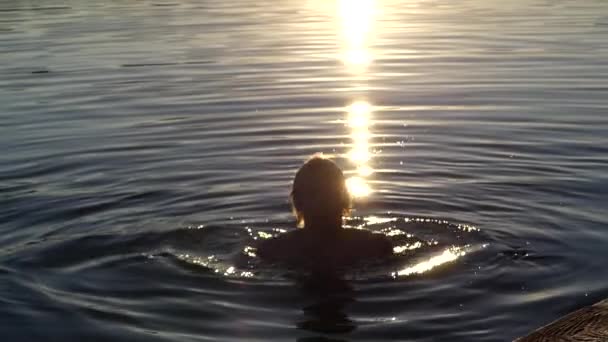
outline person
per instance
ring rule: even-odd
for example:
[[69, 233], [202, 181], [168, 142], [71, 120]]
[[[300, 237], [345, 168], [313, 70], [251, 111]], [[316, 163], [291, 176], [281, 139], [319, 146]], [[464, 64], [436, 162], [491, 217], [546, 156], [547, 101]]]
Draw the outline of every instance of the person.
[[295, 176], [290, 197], [293, 211], [300, 228], [260, 242], [257, 247], [257, 254], [262, 260], [274, 263], [279, 263], [298, 268], [304, 268], [315, 271], [331, 271], [360, 263], [392, 255], [393, 246], [386, 236], [361, 229], [342, 228], [343, 218], [349, 212], [351, 200], [342, 171], [335, 163], [321, 155], [315, 155], [298, 170]]

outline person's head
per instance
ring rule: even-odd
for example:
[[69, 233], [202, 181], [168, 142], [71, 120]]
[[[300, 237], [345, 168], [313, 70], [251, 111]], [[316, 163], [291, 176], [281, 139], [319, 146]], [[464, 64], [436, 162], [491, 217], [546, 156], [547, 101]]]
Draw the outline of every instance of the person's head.
[[[341, 222], [342, 216], [346, 214], [350, 206], [350, 196], [347, 189], [345, 179], [341, 170], [335, 163], [321, 155], [317, 154], [307, 161], [297, 172], [293, 182], [293, 186], [291, 194], [291, 200], [294, 213], [298, 221], [298, 225], [302, 226], [306, 225], [306, 221], [313, 222]], [[311, 228], [308, 224], [307, 228]]]

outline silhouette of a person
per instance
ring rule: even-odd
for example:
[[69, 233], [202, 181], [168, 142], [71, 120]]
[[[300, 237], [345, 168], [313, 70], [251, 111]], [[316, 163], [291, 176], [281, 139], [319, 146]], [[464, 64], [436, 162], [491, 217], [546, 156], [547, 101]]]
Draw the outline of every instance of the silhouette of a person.
[[342, 227], [343, 216], [348, 214], [351, 201], [343, 173], [335, 163], [319, 155], [315, 155], [304, 164], [296, 173], [291, 194], [292, 207], [300, 228], [261, 242], [257, 247], [257, 255], [264, 261], [284, 264], [294, 268], [320, 273], [332, 274], [337, 270], [365, 261], [386, 257], [392, 255], [392, 243], [383, 235], [360, 229], [346, 229]]

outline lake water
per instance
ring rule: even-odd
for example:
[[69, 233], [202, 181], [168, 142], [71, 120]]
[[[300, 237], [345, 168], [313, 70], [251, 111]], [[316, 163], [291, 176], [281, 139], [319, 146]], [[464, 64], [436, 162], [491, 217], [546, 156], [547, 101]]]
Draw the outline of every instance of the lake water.
[[[580, 307], [608, 296], [608, 8], [606, 0], [459, 0], [289, 0], [45, 1], [7, 0], [0, 3], [0, 261], [0, 336], [7, 341], [288, 341], [311, 342], [364, 341], [508, 341]], [[257, 261], [254, 241], [294, 228], [287, 198], [292, 177], [302, 162], [316, 151], [331, 155], [347, 174], [356, 202], [347, 225], [387, 234], [395, 244], [394, 260], [347, 271], [343, 278], [321, 283]]]

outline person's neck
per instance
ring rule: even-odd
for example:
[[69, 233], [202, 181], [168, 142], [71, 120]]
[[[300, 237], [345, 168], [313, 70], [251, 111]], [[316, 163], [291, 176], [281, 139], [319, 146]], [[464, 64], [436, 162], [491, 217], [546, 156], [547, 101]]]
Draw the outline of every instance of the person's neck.
[[317, 231], [326, 233], [334, 231], [339, 231], [342, 227], [342, 217], [334, 217], [330, 218], [326, 217], [305, 217], [305, 224], [304, 228], [312, 232]]

